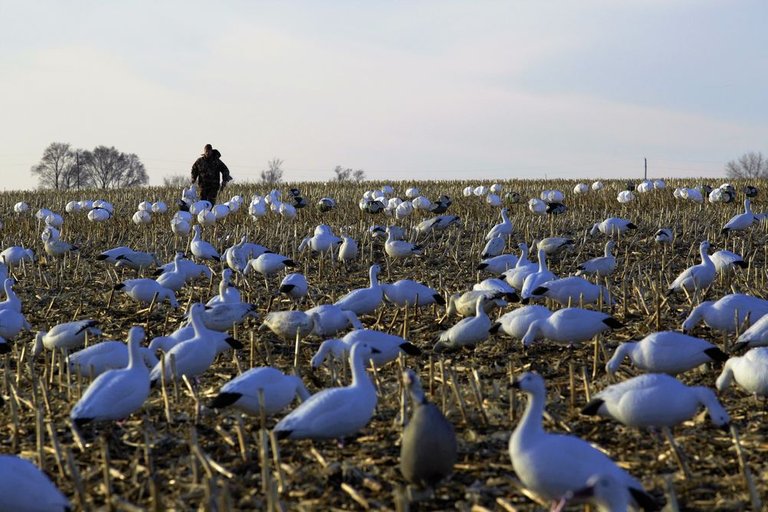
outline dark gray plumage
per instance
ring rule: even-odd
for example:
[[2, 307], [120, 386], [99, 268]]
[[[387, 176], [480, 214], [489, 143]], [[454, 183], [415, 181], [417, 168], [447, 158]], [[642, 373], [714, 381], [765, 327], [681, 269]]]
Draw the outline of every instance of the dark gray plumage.
[[413, 370], [406, 370], [403, 374], [404, 383], [409, 389], [413, 404], [413, 413], [410, 421], [404, 430], [401, 447], [400, 466], [401, 473], [409, 483], [421, 487], [433, 487], [453, 472], [453, 467], [457, 458], [457, 442], [453, 426], [436, 406], [426, 400], [418, 377]]

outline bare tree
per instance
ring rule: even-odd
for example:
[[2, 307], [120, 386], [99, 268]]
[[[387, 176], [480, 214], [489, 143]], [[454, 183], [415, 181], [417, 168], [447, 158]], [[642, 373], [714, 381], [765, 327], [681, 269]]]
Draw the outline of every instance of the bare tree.
[[121, 175], [115, 177], [115, 186], [120, 188], [135, 187], [147, 184], [149, 180], [144, 166], [136, 154], [130, 154], [124, 155], [126, 164], [126, 165]]
[[64, 189], [69, 187], [65, 185], [67, 181], [63, 179], [73, 162], [74, 156], [69, 144], [56, 142], [50, 144], [44, 151], [41, 161], [31, 169], [31, 173], [38, 176], [40, 188]]
[[338, 182], [342, 182], [354, 180], [354, 181], [359, 183], [365, 179], [365, 173], [362, 169], [354, 170], [351, 168], [344, 168], [338, 164], [334, 170], [335, 176], [334, 181]]
[[262, 183], [272, 185], [280, 183], [282, 180], [283, 175], [283, 171], [282, 167], [283, 161], [277, 158], [274, 158], [268, 162], [268, 169], [261, 172], [260, 178]]
[[750, 152], [743, 155], [737, 160], [729, 161], [726, 165], [726, 176], [731, 179], [735, 179], [764, 178], [768, 177], [768, 162], [761, 152]]
[[87, 156], [85, 150], [77, 149], [72, 152], [73, 157], [69, 167], [66, 170], [63, 176], [63, 188], [70, 189], [76, 189], [78, 190], [89, 186], [90, 182], [85, 164]]
[[365, 180], [365, 173], [362, 169], [358, 169], [354, 171], [352, 176], [355, 181], [355, 182], [359, 183]]

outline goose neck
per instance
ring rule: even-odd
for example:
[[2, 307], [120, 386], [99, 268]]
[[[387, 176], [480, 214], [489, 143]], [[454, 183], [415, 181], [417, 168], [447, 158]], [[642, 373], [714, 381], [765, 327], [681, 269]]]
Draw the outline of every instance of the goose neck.
[[367, 361], [365, 357], [365, 351], [357, 350], [353, 348], [351, 352], [351, 360], [350, 362], [352, 374], [352, 387], [373, 387], [373, 384], [367, 374], [366, 367]]
[[542, 421], [545, 403], [545, 395], [538, 391], [528, 392], [528, 403], [522, 418], [512, 436], [512, 443], [516, 451], [534, 443], [536, 439], [544, 434]]

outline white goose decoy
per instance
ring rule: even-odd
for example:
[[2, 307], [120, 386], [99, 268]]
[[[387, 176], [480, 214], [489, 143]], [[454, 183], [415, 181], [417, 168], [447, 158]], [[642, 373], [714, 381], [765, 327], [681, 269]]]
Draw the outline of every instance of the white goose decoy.
[[149, 396], [150, 388], [149, 370], [144, 362], [140, 347], [140, 343], [145, 339], [145, 333], [143, 327], [135, 326], [129, 330], [128, 351], [129, 355], [127, 367], [120, 369], [113, 369], [105, 372], [95, 379], [72, 409], [70, 417], [78, 426], [91, 421], [99, 421], [120, 420], [128, 416], [140, 408]]
[[231, 406], [250, 415], [259, 415], [261, 411], [260, 393], [263, 393], [263, 405], [264, 413], [269, 416], [280, 411], [290, 404], [298, 395], [303, 402], [311, 396], [301, 379], [297, 376], [284, 374], [280, 371], [271, 367], [260, 367], [251, 369], [239, 375], [223, 385], [216, 396], [209, 405], [210, 408], [221, 409]]
[[13, 285], [15, 284], [15, 280], [11, 278], [3, 278], [3, 288], [6, 297], [4, 301], [0, 302], [0, 311], [7, 310], [14, 311], [18, 313], [22, 313], [22, 303], [18, 296], [13, 289]]
[[0, 458], [0, 510], [7, 511], [29, 512], [42, 511], [55, 511], [64, 512], [72, 510], [69, 501], [44, 472], [39, 469], [35, 464], [18, 456], [2, 454]]
[[574, 240], [569, 238], [561, 237], [546, 237], [536, 243], [537, 250], [544, 250], [548, 257], [552, 257], [558, 255], [564, 251], [573, 250], [574, 246]]
[[206, 304], [206, 306], [212, 306], [218, 304], [223, 304], [227, 303], [232, 304], [242, 303], [240, 292], [232, 281], [232, 270], [227, 268], [222, 271], [222, 277], [219, 284], [219, 293], [211, 298]]
[[[150, 373], [150, 380], [153, 386], [159, 381], [162, 374], [168, 382], [173, 378], [179, 380], [185, 375], [189, 378], [202, 374], [210, 367], [218, 353], [219, 346], [222, 341], [234, 348], [241, 348], [243, 344], [223, 333], [206, 328], [202, 320], [202, 314], [205, 306], [199, 302], [191, 305], [189, 312], [190, 323], [194, 331], [194, 335], [172, 347], [167, 353], [163, 361], [158, 362]], [[175, 362], [175, 377], [173, 373], [174, 366], [171, 363], [172, 358]]]
[[729, 358], [724, 352], [714, 345], [702, 339], [690, 336], [674, 331], [653, 332], [638, 342], [627, 342], [620, 344], [606, 365], [606, 371], [611, 375], [615, 374], [625, 357], [629, 357], [634, 366], [648, 373], [663, 373], [674, 375], [685, 372], [706, 363], [715, 361], [724, 362]]
[[167, 299], [173, 308], [178, 308], [179, 305], [173, 290], [164, 287], [154, 279], [146, 278], [139, 278], [127, 280], [114, 286], [114, 290], [123, 292], [133, 299], [144, 304], [150, 304], [156, 296], [157, 301], [163, 301]]
[[768, 346], [768, 314], [761, 316], [761, 317], [738, 337], [733, 347], [734, 351], [740, 351], [744, 349], [757, 347]]
[[[67, 356], [66, 361], [72, 373], [96, 377], [109, 370], [125, 368], [129, 363], [129, 345], [121, 341], [107, 340], [89, 346]], [[154, 353], [145, 347], [140, 347], [139, 351], [144, 364], [151, 369], [159, 361]]]
[[559, 310], [544, 318], [532, 321], [527, 331], [521, 340], [524, 346], [529, 346], [537, 340], [544, 338], [558, 344], [570, 346], [590, 340], [596, 335], [610, 329], [617, 329], [624, 326], [619, 321], [607, 314], [601, 312], [574, 307]]
[[595, 223], [590, 231], [591, 236], [600, 232], [609, 236], [614, 236], [622, 234], [631, 229], [635, 229], [638, 227], [633, 223], [626, 219], [614, 217], [609, 217], [601, 222]]
[[669, 228], [660, 228], [654, 235], [655, 242], [663, 244], [668, 244], [673, 242], [675, 237], [674, 236], [674, 232]]
[[584, 304], [597, 304], [602, 297], [604, 304], [612, 304], [613, 302], [608, 291], [604, 286], [594, 284], [579, 276], [573, 276], [544, 282], [530, 292], [530, 297], [547, 297], [564, 306], [570, 305], [578, 305], [580, 302]]
[[335, 304], [342, 309], [351, 311], [360, 316], [372, 313], [380, 306], [383, 300], [383, 290], [378, 281], [378, 275], [381, 269], [378, 264], [373, 264], [369, 270], [369, 274], [370, 286], [366, 288], [360, 288], [351, 291], [336, 301]]
[[58, 238], [57, 231], [53, 231], [56, 229], [49, 226], [44, 229], [42, 237], [46, 254], [53, 257], [59, 257], [71, 252], [78, 251], [79, 247], [75, 245]]
[[174, 258], [174, 265], [172, 270], [163, 272], [156, 278], [156, 282], [160, 285], [173, 291], [176, 292], [183, 288], [187, 282], [187, 273], [181, 268], [180, 263], [184, 258], [184, 254], [181, 252], [177, 252]]
[[396, 359], [402, 353], [413, 356], [418, 356], [422, 353], [418, 347], [401, 337], [383, 332], [369, 329], [357, 329], [347, 333], [342, 339], [328, 339], [322, 343], [311, 361], [312, 368], [316, 368], [320, 366], [331, 356], [336, 359], [343, 359], [355, 344], [363, 343], [375, 351], [370, 357], [375, 367], [379, 368]]
[[510, 301], [514, 302], [519, 300], [516, 290], [509, 285], [505, 280], [496, 278], [487, 278], [480, 282], [473, 285], [473, 290], [478, 291], [488, 291], [497, 292]]
[[387, 228], [388, 237], [385, 243], [384, 248], [387, 255], [392, 258], [404, 258], [410, 256], [418, 256], [423, 254], [421, 246], [412, 243], [404, 240], [396, 239], [391, 229]]
[[631, 494], [616, 478], [608, 474], [596, 474], [589, 478], [585, 487], [569, 493], [566, 498], [568, 502], [581, 503], [587, 502], [594, 504], [599, 512], [624, 512], [629, 510]]
[[7, 265], [1, 261], [0, 262], [0, 281], [4, 282], [9, 276], [9, 270]]
[[213, 273], [207, 265], [203, 264], [199, 264], [189, 259], [185, 256], [177, 262], [176, 259], [159, 267], [153, 274], [155, 276], [159, 276], [166, 272], [173, 271], [176, 267], [184, 274], [187, 282], [192, 281], [200, 277], [204, 277], [207, 279], [211, 279]]
[[557, 279], [557, 276], [547, 268], [546, 254], [543, 249], [538, 249], [538, 257], [539, 259], [538, 270], [527, 275], [523, 283], [520, 293], [521, 300], [525, 305], [533, 294], [533, 290], [545, 283]]
[[441, 231], [445, 230], [452, 225], [457, 224], [460, 220], [459, 216], [451, 215], [439, 215], [423, 221], [418, 224], [415, 228], [416, 231], [421, 234], [426, 235], [434, 231]]
[[544, 306], [538, 305], [527, 305], [504, 314], [493, 324], [489, 330], [492, 334], [496, 334], [500, 330], [508, 336], [517, 340], [522, 340], [531, 325], [534, 321], [547, 319], [552, 313], [549, 309]]
[[197, 223], [193, 228], [194, 232], [193, 238], [190, 244], [190, 250], [195, 257], [204, 260], [213, 260], [218, 262], [221, 261], [221, 257], [218, 251], [208, 242], [202, 239], [202, 227]]
[[312, 316], [303, 311], [295, 310], [290, 311], [273, 311], [268, 313], [264, 318], [259, 330], [263, 330], [267, 328], [283, 340], [290, 341], [295, 340], [297, 333], [300, 338], [304, 338], [314, 331], [314, 321]]
[[35, 254], [33, 250], [17, 246], [11, 246], [0, 252], [0, 260], [9, 267], [14, 267], [23, 262], [27, 263], [31, 263], [35, 261]]
[[514, 230], [508, 215], [509, 211], [508, 208], [502, 208], [500, 212], [502, 220], [501, 222], [493, 226], [485, 236], [485, 240], [492, 240], [493, 238], [500, 237], [505, 238], [511, 235]]
[[433, 487], [453, 472], [453, 467], [457, 459], [457, 441], [453, 426], [445, 417], [436, 405], [427, 401], [417, 374], [408, 368], [403, 374], [403, 381], [410, 394], [414, 412], [403, 432], [400, 454], [400, 471], [409, 483], [422, 487]]
[[355, 259], [358, 255], [358, 245], [356, 240], [348, 236], [349, 235], [341, 234], [342, 242], [339, 248], [338, 256], [338, 260], [342, 262], [347, 262]]
[[175, 235], [188, 235], [191, 229], [191, 220], [183, 216], [179, 216], [177, 211], [177, 215], [173, 216], [170, 222], [171, 230]]
[[658, 508], [654, 500], [643, 488], [641, 483], [631, 476], [600, 450], [578, 437], [570, 435], [550, 434], [544, 431], [542, 421], [546, 399], [546, 389], [544, 380], [539, 374], [528, 372], [515, 379], [513, 386], [528, 394], [528, 402], [523, 417], [510, 437], [509, 446], [509, 454], [516, 474], [525, 487], [541, 498], [555, 502], [584, 487], [594, 474], [609, 474], [619, 482], [631, 495], [634, 502], [646, 509], [654, 509]]
[[730, 421], [729, 415], [718, 400], [714, 391], [710, 387], [696, 386], [687, 386], [675, 378], [666, 374], [653, 373], [640, 375], [606, 388], [593, 396], [592, 400], [580, 412], [585, 415], [596, 415], [614, 419], [627, 426], [640, 428], [657, 427], [672, 427], [692, 418], [702, 406], [706, 408], [713, 424], [718, 427], [727, 429]]
[[115, 266], [118, 268], [127, 267], [138, 270], [159, 266], [160, 262], [155, 254], [141, 251], [132, 251], [128, 253], [121, 254], [115, 258]]
[[234, 327], [234, 325], [243, 323], [248, 318], [258, 318], [255, 305], [243, 302], [238, 303], [221, 303], [206, 307], [202, 315], [203, 324], [208, 328], [220, 332], [224, 332]]
[[408, 306], [425, 306], [437, 303], [441, 305], [445, 305], [445, 300], [437, 291], [430, 287], [419, 282], [408, 279], [403, 279], [390, 284], [381, 284], [385, 299], [389, 302], [401, 307]]
[[501, 255], [504, 250], [506, 246], [506, 238], [499, 236], [491, 238], [484, 247], [481, 252], [481, 259], [489, 259]]
[[714, 280], [716, 275], [716, 270], [714, 265], [707, 252], [710, 246], [709, 241], [704, 241], [700, 243], [700, 251], [702, 262], [696, 265], [689, 267], [678, 275], [676, 279], [669, 285], [668, 294], [684, 290], [691, 292], [704, 289], [710, 286]]
[[729, 275], [739, 268], [744, 269], [748, 267], [748, 263], [744, 261], [743, 257], [733, 252], [726, 250], [719, 250], [712, 254], [710, 257], [718, 274]]
[[724, 226], [721, 231], [721, 234], [727, 234], [733, 231], [738, 231], [745, 230], [752, 226], [754, 223], [759, 222], [757, 218], [751, 210], [751, 203], [749, 198], [744, 200], [744, 213], [738, 214], [732, 217]]
[[478, 270], [482, 270], [496, 274], [501, 274], [516, 267], [519, 258], [513, 254], [502, 254], [500, 255], [482, 260], [480, 264], [475, 268]]
[[760, 347], [749, 350], [744, 356], [730, 358], [726, 363], [721, 373], [716, 382], [717, 389], [722, 392], [735, 380], [739, 385], [747, 391], [755, 395], [764, 397], [768, 396], [768, 347]]
[[473, 316], [475, 312], [478, 299], [483, 299], [483, 305], [484, 309], [487, 314], [497, 308], [505, 307], [509, 304], [504, 298], [506, 294], [493, 290], [472, 290], [462, 293], [457, 293], [450, 296], [446, 313], [446, 315], [452, 315], [456, 314], [463, 317]]
[[285, 256], [278, 254], [269, 252], [265, 252], [254, 258], [249, 260], [248, 265], [243, 274], [248, 274], [251, 268], [252, 269], [265, 276], [270, 276], [283, 270], [287, 267], [295, 267], [296, 265], [293, 260]]
[[438, 340], [434, 346], [432, 351], [440, 352], [456, 350], [462, 347], [472, 348], [478, 343], [486, 340], [489, 336], [492, 323], [485, 311], [484, 306], [484, 297], [477, 300], [475, 312], [475, 316], [464, 318], [453, 326], [439, 335]]
[[702, 321], [709, 327], [713, 329], [724, 331], [730, 334], [742, 330], [747, 320], [754, 326], [763, 317], [768, 313], [768, 300], [739, 293], [727, 295], [716, 301], [705, 301], [696, 306], [685, 320], [681, 326], [683, 333], [688, 333], [692, 330]]
[[301, 299], [307, 295], [309, 287], [306, 277], [300, 273], [290, 273], [284, 277], [281, 283], [280, 282], [279, 292], [288, 296], [294, 299]]
[[522, 243], [517, 246], [521, 249], [521, 255], [515, 267], [506, 271], [502, 274], [505, 280], [516, 290], [521, 290], [527, 276], [538, 270], [538, 264], [529, 261], [528, 258], [529, 250], [527, 244]]
[[318, 305], [304, 312], [313, 319], [313, 328], [312, 333], [319, 337], [323, 338], [334, 335], [338, 332], [351, 326], [354, 329], [363, 329], [363, 326], [353, 311], [344, 310], [333, 304]]
[[36, 336], [33, 354], [35, 357], [41, 353], [44, 347], [49, 350], [60, 349], [70, 349], [79, 347], [83, 345], [85, 341], [86, 333], [95, 336], [102, 334], [100, 330], [95, 327], [99, 323], [94, 320], [81, 320], [58, 324], [47, 331], [39, 331]]
[[287, 438], [294, 439], [330, 439], [347, 437], [355, 434], [369, 423], [373, 415], [377, 402], [376, 390], [366, 371], [366, 362], [376, 350], [363, 343], [356, 343], [350, 350], [350, 364], [352, 371], [352, 382], [349, 386], [324, 389], [311, 396], [298, 407], [277, 423], [273, 430], [279, 439]]
[[298, 248], [298, 252], [301, 253], [308, 247], [311, 251], [313, 255], [317, 255], [326, 253], [338, 247], [343, 241], [343, 240], [332, 233], [329, 228], [328, 230], [323, 230], [319, 233], [316, 232], [313, 236], [304, 238]]
[[117, 258], [122, 255], [128, 255], [136, 251], [126, 246], [119, 246], [105, 251], [96, 256], [96, 260], [100, 261], [104, 261], [111, 264], [115, 264], [117, 262]]
[[225, 250], [223, 256], [229, 268], [236, 272], [243, 273], [248, 263], [248, 260], [244, 246], [247, 241], [247, 235], [243, 235], [240, 242], [230, 247]]
[[31, 330], [31, 326], [22, 312], [10, 308], [8, 309], [0, 309], [0, 337], [9, 340], [14, 339], [23, 330]]
[[595, 274], [602, 277], [612, 274], [616, 268], [617, 264], [616, 258], [611, 254], [615, 244], [614, 240], [610, 240], [605, 244], [604, 256], [593, 258], [583, 263], [578, 266], [577, 276], [585, 274], [590, 275]]

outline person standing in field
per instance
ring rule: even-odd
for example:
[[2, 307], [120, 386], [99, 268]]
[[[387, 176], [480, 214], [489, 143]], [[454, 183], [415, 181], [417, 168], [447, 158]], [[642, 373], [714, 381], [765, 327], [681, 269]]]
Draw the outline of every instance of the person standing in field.
[[213, 149], [211, 144], [206, 144], [203, 153], [194, 163], [191, 171], [192, 183], [197, 183], [200, 189], [200, 198], [215, 204], [217, 194], [232, 178], [228, 168], [220, 159], [221, 154], [217, 149]]

